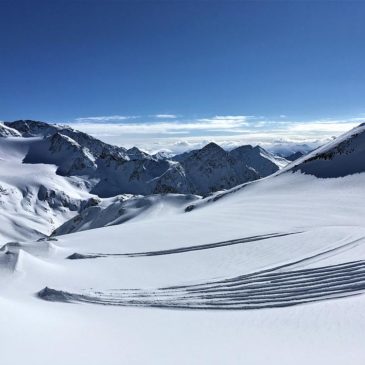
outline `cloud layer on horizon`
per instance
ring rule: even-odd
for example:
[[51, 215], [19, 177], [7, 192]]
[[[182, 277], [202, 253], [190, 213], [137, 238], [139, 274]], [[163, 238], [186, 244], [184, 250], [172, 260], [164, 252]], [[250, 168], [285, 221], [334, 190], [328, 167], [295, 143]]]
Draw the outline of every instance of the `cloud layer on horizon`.
[[178, 153], [201, 147], [205, 144], [213, 141], [228, 149], [244, 144], [261, 145], [275, 152], [281, 152], [280, 149], [295, 150], [314, 148], [324, 143], [334, 136], [337, 136], [363, 122], [365, 118], [353, 117], [345, 120], [339, 119], [321, 119], [303, 122], [291, 120], [285, 115], [280, 115], [276, 120], [263, 117], [240, 115], [218, 115], [206, 117], [182, 118], [172, 114], [156, 114], [145, 117], [139, 116], [126, 116], [118, 115], [77, 118], [70, 122], [73, 128], [81, 130], [109, 143], [129, 147], [136, 146], [151, 153], [163, 150]]

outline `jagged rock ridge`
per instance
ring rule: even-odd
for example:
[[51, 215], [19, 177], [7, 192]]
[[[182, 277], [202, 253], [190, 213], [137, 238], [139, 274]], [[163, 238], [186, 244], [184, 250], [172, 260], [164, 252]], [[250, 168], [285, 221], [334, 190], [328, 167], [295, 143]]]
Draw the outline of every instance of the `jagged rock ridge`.
[[19, 132], [22, 137], [40, 137], [30, 144], [29, 150], [24, 159], [24, 163], [40, 163], [53, 164], [57, 166], [57, 174], [64, 176], [75, 176], [84, 177], [89, 183], [91, 193], [104, 197], [109, 197], [121, 194], [139, 194], [146, 195], [156, 193], [176, 193], [205, 195], [218, 190], [228, 189], [236, 185], [270, 175], [279, 170], [280, 163], [273, 155], [259, 147], [243, 146], [229, 152], [223, 149], [215, 143], [211, 143], [199, 150], [193, 151], [170, 158], [165, 154], [159, 154], [153, 156], [134, 147], [130, 149], [109, 145], [82, 132], [77, 131], [67, 126], [53, 125], [42, 122], [26, 120], [5, 123], [6, 127]]

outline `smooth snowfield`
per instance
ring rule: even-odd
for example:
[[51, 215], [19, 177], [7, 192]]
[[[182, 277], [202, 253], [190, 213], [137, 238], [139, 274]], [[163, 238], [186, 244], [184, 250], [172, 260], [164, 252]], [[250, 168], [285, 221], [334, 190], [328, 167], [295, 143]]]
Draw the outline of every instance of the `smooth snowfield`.
[[6, 364], [60, 364], [69, 363], [92, 364], [269, 364], [363, 364], [365, 360], [363, 337], [365, 326], [365, 225], [363, 217], [365, 212], [364, 173], [333, 179], [321, 179], [295, 172], [271, 177], [251, 183], [232, 193], [185, 213], [184, 208], [171, 210], [165, 215], [160, 201], [160, 214], [151, 214], [117, 225], [56, 237], [57, 241], [26, 242], [9, 244], [0, 254], [1, 359]]

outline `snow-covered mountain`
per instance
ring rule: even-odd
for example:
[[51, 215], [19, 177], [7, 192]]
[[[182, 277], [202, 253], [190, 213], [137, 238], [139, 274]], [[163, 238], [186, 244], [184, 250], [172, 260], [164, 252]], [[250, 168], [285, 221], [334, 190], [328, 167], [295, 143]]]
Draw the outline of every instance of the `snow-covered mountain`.
[[250, 181], [272, 174], [285, 164], [285, 160], [280, 161], [268, 152], [258, 147], [245, 146], [230, 152], [225, 151], [217, 145], [212, 143], [197, 151], [193, 151], [185, 155], [176, 156], [173, 160], [165, 158], [161, 155], [152, 156], [135, 147], [128, 150], [124, 148], [109, 145], [86, 134], [66, 126], [54, 125], [35, 121], [24, 120], [6, 123], [6, 128], [19, 132], [24, 138], [33, 138], [23, 162], [37, 164], [41, 163], [57, 165], [57, 174], [63, 176], [84, 176], [90, 184], [90, 192], [103, 197], [109, 197], [121, 194], [188, 193], [203, 195], [217, 190], [228, 189], [243, 182]]
[[[81, 222], [77, 227], [86, 226], [85, 217], [90, 217], [89, 211], [103, 210], [111, 205], [106, 211], [111, 212], [120, 203], [119, 198], [114, 203], [108, 198], [128, 194], [136, 195], [163, 194], [167, 193], [204, 195], [219, 190], [228, 189], [236, 185], [268, 175], [278, 170], [280, 164], [272, 155], [257, 147], [246, 146], [241, 150], [226, 152], [220, 147], [212, 143], [200, 150], [189, 153], [184, 160], [170, 159], [164, 154], [152, 156], [135, 147], [130, 149], [110, 145], [69, 127], [28, 120], [12, 121], [0, 125], [0, 191], [1, 203], [0, 210], [5, 212], [0, 219], [5, 222], [2, 226], [13, 228], [0, 231], [3, 240], [12, 239], [21, 239], [30, 234], [34, 237], [44, 234], [48, 235], [62, 224], [75, 218]], [[130, 210], [136, 200], [140, 199], [141, 206], [149, 205], [140, 197], [128, 203]], [[109, 221], [121, 222], [125, 219], [110, 214]], [[73, 224], [66, 224], [64, 231], [76, 229]], [[88, 202], [93, 202], [92, 207], [86, 209]], [[135, 217], [139, 214], [129, 213], [125, 215]], [[91, 226], [98, 227], [99, 223], [94, 222]], [[171, 204], [166, 201], [165, 206]]]
[[341, 177], [352, 174], [365, 172], [365, 123], [363, 123], [325, 145], [298, 159], [284, 168], [282, 172], [291, 171], [297, 171], [323, 178], [330, 178]]
[[[12, 136], [0, 139], [0, 228], [9, 238], [0, 245], [0, 320], [1, 360], [6, 364], [24, 364], [24, 354], [28, 363], [60, 365], [69, 362], [95, 365], [102, 364], [223, 364], [300, 364], [363, 365], [365, 356], [363, 343], [365, 292], [365, 192], [365, 126], [361, 125], [338, 139], [265, 178], [247, 182], [224, 192], [217, 192], [203, 199], [196, 196], [170, 194], [143, 196], [124, 195], [108, 198], [100, 198], [89, 193], [96, 185], [81, 174], [87, 171], [98, 171], [101, 160], [116, 169], [121, 160], [118, 149], [114, 157], [102, 158], [96, 153], [87, 156], [82, 143], [59, 130], [44, 136], [34, 135], [30, 137]], [[164, 175], [168, 184], [186, 173], [184, 163], [190, 159], [206, 174], [217, 169], [213, 176], [219, 183], [224, 166], [217, 162], [220, 157], [229, 165], [228, 172], [234, 172], [234, 156], [256, 148], [243, 148], [231, 155], [213, 144], [186, 156], [180, 161], [165, 161], [177, 175]], [[58, 156], [77, 153], [78, 157], [92, 161], [91, 166], [65, 165]], [[23, 163], [24, 158], [40, 158], [40, 145], [45, 153], [52, 147], [53, 164]], [[259, 157], [265, 153], [258, 148], [247, 161], [255, 161], [254, 171], [273, 167]], [[49, 232], [51, 228], [69, 218], [56, 232], [57, 236], [39, 238], [35, 231]], [[70, 176], [55, 174], [59, 167], [76, 175]], [[125, 155], [123, 165], [131, 160]], [[23, 346], [19, 352], [19, 337]], [[49, 226], [50, 217], [55, 222]]]
[[[357, 172], [365, 172], [365, 168], [363, 161], [365, 141], [363, 135], [365, 129], [363, 124], [342, 136], [310, 154], [297, 160], [286, 167], [279, 171], [277, 166], [280, 162], [280, 157], [274, 157], [259, 147], [245, 146], [238, 147], [230, 152], [225, 151], [217, 145], [212, 143], [201, 150], [194, 151], [182, 154], [175, 157], [183, 167], [186, 162], [188, 167], [180, 172], [190, 174], [189, 166], [194, 166], [195, 169], [200, 169], [200, 177], [204, 173], [204, 169], [212, 169], [215, 173], [216, 180], [210, 181], [208, 177], [205, 185], [209, 187], [220, 178], [225, 179], [224, 171], [234, 174], [236, 168], [240, 171], [245, 171], [247, 164], [255, 167], [248, 170], [252, 172], [261, 171], [266, 171], [267, 175], [271, 175], [286, 174], [290, 172], [300, 171], [308, 174], [310, 173], [319, 177], [329, 177], [318, 173], [322, 170], [327, 171], [330, 167], [333, 172], [333, 166], [339, 163], [336, 169], [338, 175], [333, 177], [343, 176], [347, 175], [349, 164], [342, 162], [342, 155], [349, 156], [354, 153], [352, 171]], [[209, 196], [205, 199], [191, 200], [191, 203], [179, 206], [186, 211], [190, 211], [198, 207], [204, 206], [208, 203], [216, 201], [225, 196], [231, 195], [234, 192], [243, 188], [247, 189], [250, 186], [246, 183], [254, 183], [257, 179], [257, 177], [252, 179], [247, 179], [243, 185], [233, 184], [234, 188], [230, 190], [222, 192], [217, 192]], [[60, 229], [55, 231], [54, 234], [64, 234], [76, 231], [85, 226], [92, 228], [100, 226], [100, 223], [93, 222], [92, 216], [86, 211], [76, 217], [77, 225], [72, 219], [64, 224]], [[109, 204], [114, 206], [121, 203], [111, 204], [109, 200], [97, 209], [103, 211], [103, 219], [106, 225], [112, 222], [118, 222], [113, 214], [108, 219], [106, 211], [109, 209]], [[307, 164], [318, 159], [322, 160], [320, 169], [314, 170], [307, 170]], [[165, 174], [173, 181], [177, 181], [178, 177]], [[219, 160], [221, 164], [210, 166]], [[226, 169], [227, 166], [232, 167], [232, 170]], [[331, 159], [327, 158], [329, 153], [332, 157]], [[345, 152], [343, 146], [348, 146]], [[122, 216], [119, 222], [124, 222]], [[216, 185], [213, 190], [218, 190]], [[133, 214], [128, 212], [126, 216]], [[110, 212], [114, 209], [110, 207]]]
[[175, 155], [175, 154], [171, 152], [165, 151], [162, 150], [152, 155], [152, 157], [159, 160], [162, 159], [172, 159]]
[[[136, 148], [126, 149], [106, 144], [86, 134], [67, 127], [31, 121], [19, 121], [5, 124], [3, 130], [4, 138], [0, 139], [1, 155], [0, 168], [4, 177], [0, 182], [2, 206], [6, 212], [1, 219], [11, 222], [13, 229], [1, 232], [4, 238], [21, 238], [31, 233], [34, 237], [40, 234], [59, 234], [125, 222], [127, 219], [135, 218], [149, 209], [151, 200], [142, 197], [153, 193], [199, 195], [207, 195], [211, 193], [232, 188], [239, 189], [241, 185], [267, 176], [298, 171], [321, 177], [337, 177], [359, 172], [365, 171], [363, 154], [364, 148], [364, 124], [360, 126], [307, 155], [296, 160], [285, 167], [287, 160], [273, 155], [258, 146], [242, 146], [230, 151], [226, 151], [213, 142], [200, 149], [175, 156], [171, 159], [152, 156]], [[184, 199], [176, 198], [180, 208], [188, 210], [197, 205], [204, 206], [204, 200], [187, 204]], [[213, 201], [226, 194], [230, 194], [230, 190], [209, 196], [207, 201]], [[166, 207], [174, 200], [164, 197], [160, 203]], [[35, 171], [35, 177], [28, 183], [28, 171]], [[12, 176], [12, 185], [6, 184], [12, 173], [21, 177]], [[16, 228], [23, 224], [22, 235]], [[127, 202], [125, 196], [133, 199]]]
[[192, 151], [175, 156], [173, 159], [181, 164], [184, 169], [187, 179], [191, 182], [195, 189], [194, 193], [201, 194], [205, 194], [219, 190], [223, 190], [248, 181], [252, 181], [273, 174], [289, 162], [284, 159], [278, 158], [258, 146], [254, 147], [249, 145], [239, 147], [229, 152], [214, 143], [210, 143], [201, 149]]

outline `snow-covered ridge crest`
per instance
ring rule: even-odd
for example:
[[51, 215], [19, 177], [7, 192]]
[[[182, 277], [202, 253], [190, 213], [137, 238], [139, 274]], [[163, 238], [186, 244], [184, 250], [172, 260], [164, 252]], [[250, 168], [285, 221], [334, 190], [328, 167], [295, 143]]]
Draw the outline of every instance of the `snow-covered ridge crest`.
[[298, 159], [283, 169], [281, 173], [288, 171], [300, 171], [303, 173], [310, 174], [322, 178], [335, 178], [357, 173], [365, 172], [365, 122], [356, 127], [323, 146], [318, 148], [307, 155]]

